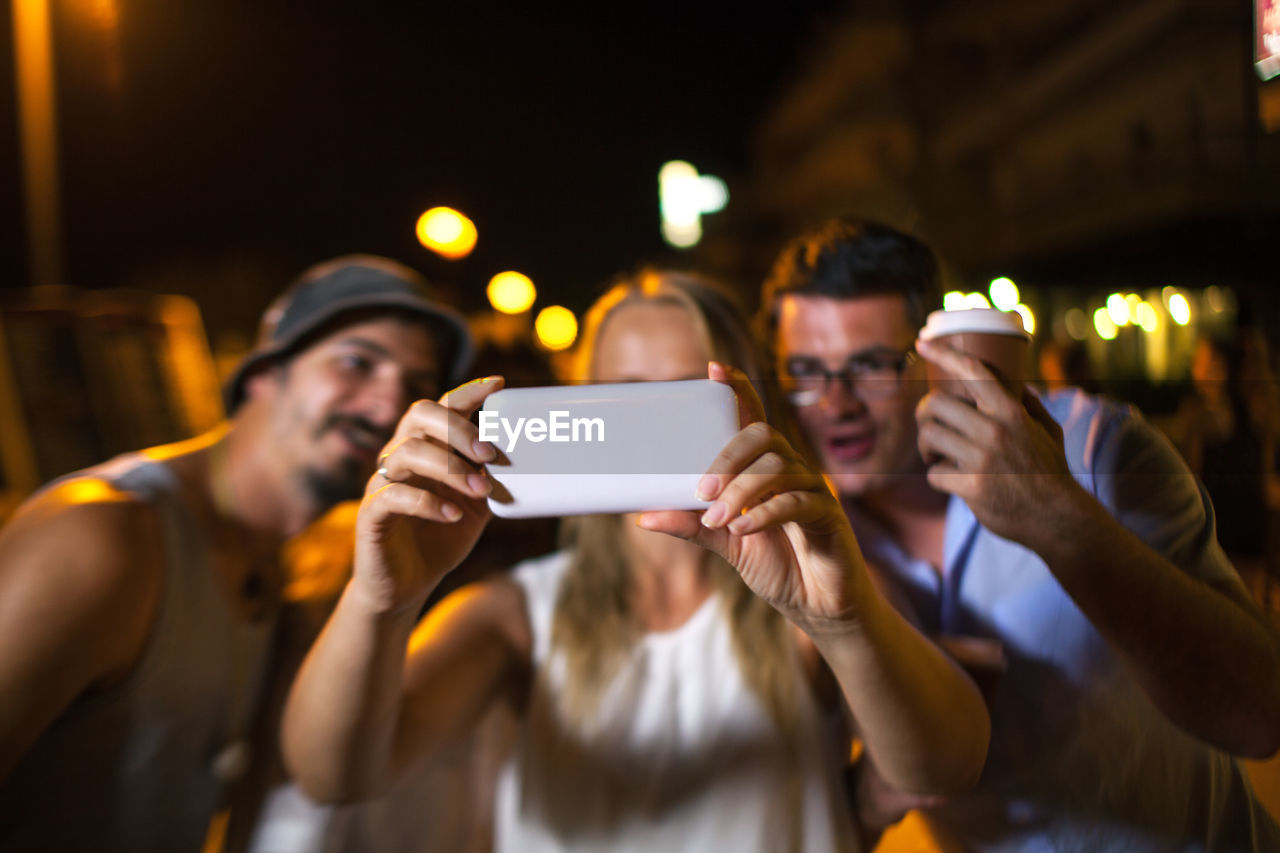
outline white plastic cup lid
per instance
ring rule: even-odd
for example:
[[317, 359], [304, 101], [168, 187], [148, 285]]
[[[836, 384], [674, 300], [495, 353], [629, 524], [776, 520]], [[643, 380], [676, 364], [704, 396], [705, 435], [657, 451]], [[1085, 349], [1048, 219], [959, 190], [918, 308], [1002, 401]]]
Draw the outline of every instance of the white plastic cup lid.
[[1021, 316], [1017, 313], [988, 308], [974, 308], [948, 311], [942, 310], [931, 312], [928, 316], [926, 324], [919, 332], [919, 338], [926, 341], [948, 335], [963, 333], [993, 334], [1015, 336], [1030, 341], [1031, 336], [1024, 327]]

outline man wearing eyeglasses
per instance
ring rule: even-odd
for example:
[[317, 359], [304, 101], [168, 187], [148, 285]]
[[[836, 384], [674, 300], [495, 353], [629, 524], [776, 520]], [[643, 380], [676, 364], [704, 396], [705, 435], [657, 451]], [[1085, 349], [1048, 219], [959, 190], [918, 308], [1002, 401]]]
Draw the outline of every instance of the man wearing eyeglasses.
[[[975, 792], [946, 801], [922, 802], [887, 790], [868, 767], [858, 783], [863, 823], [883, 826], [910, 806], [921, 807], [934, 828], [972, 850], [1280, 850], [1280, 831], [1257, 802], [1232, 754], [1264, 758], [1280, 748], [1280, 640], [1249, 601], [1214, 536], [1213, 507], [1171, 447], [1130, 408], [1071, 389], [1044, 398], [1010, 395], [979, 362], [937, 343], [916, 341], [928, 313], [942, 306], [938, 268], [929, 247], [905, 234], [874, 222], [836, 220], [786, 246], [765, 284], [762, 314], [792, 410], [852, 521], [861, 546], [900, 608], [972, 669], [991, 706], [993, 732], [987, 767]], [[966, 380], [970, 400], [927, 388], [925, 359]]]

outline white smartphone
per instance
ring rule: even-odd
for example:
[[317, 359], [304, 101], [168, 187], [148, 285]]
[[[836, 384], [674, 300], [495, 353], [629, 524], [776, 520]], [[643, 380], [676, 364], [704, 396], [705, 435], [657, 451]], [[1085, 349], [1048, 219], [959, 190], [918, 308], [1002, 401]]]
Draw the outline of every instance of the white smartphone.
[[720, 451], [738, 431], [737, 399], [731, 388], [711, 379], [510, 389], [500, 390], [487, 398], [479, 414], [480, 437], [500, 450], [499, 459], [486, 466], [494, 487], [488, 503], [496, 516], [527, 517], [703, 508], [709, 504], [694, 497], [697, 482]]

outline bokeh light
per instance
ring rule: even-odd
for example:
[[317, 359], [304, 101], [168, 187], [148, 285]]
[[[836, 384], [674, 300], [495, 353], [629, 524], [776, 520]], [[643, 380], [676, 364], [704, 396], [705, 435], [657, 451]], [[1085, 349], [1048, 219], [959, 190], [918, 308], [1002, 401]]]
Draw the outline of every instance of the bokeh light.
[[659, 200], [663, 237], [670, 244], [679, 248], [687, 248], [696, 244], [702, 237], [701, 216], [721, 211], [727, 204], [729, 197], [727, 186], [723, 180], [713, 175], [700, 175], [691, 163], [677, 160], [664, 163], [659, 172]]
[[1012, 310], [1020, 315], [1022, 319], [1023, 325], [1028, 334], [1035, 334], [1036, 323], [1034, 315], [1030, 307], [1025, 304], [1019, 303], [1014, 305]]
[[553, 305], [540, 310], [535, 320], [535, 330], [539, 343], [547, 349], [555, 351], [566, 349], [573, 344], [577, 336], [578, 324], [573, 312], [563, 306]]
[[1150, 303], [1140, 300], [1134, 313], [1134, 322], [1146, 333], [1154, 333], [1158, 328], [1158, 315], [1154, 307]]
[[536, 299], [536, 288], [529, 277], [516, 271], [504, 271], [493, 276], [488, 285], [486, 292], [489, 302], [495, 310], [507, 314], [517, 314], [530, 310]]
[[1137, 293], [1129, 293], [1124, 296], [1125, 302], [1128, 312], [1129, 322], [1136, 325], [1138, 323], [1137, 314], [1139, 305], [1143, 302], [1142, 298]]
[[990, 281], [989, 290], [991, 305], [1003, 311], [1016, 310], [1016, 306], [1019, 304], [1020, 296], [1019, 290], [1014, 282], [1007, 277], [1000, 277]]
[[1099, 337], [1105, 340], [1111, 340], [1115, 339], [1118, 333], [1117, 325], [1112, 319], [1111, 314], [1108, 308], [1103, 307], [1098, 309], [1094, 312], [1093, 321], [1094, 327]]
[[436, 207], [428, 210], [419, 217], [415, 229], [418, 240], [424, 247], [450, 260], [457, 260], [468, 256], [477, 244], [477, 230], [471, 220], [456, 210], [446, 207]]
[[727, 203], [729, 196], [727, 186], [721, 178], [713, 175], [701, 175], [698, 180], [701, 199], [701, 213], [706, 214], [715, 213], [723, 210]]
[[1168, 302], [1168, 306], [1171, 317], [1175, 324], [1181, 326], [1185, 326], [1190, 322], [1191, 316], [1191, 312], [1190, 305], [1186, 297], [1182, 293], [1176, 292], [1170, 295]]
[[943, 301], [944, 310], [951, 311], [962, 310], [967, 307], [967, 302], [966, 295], [960, 291], [950, 291], [944, 294]]
[[1128, 302], [1123, 294], [1113, 293], [1108, 298], [1106, 304], [1106, 311], [1112, 324], [1117, 327], [1127, 326], [1131, 320]]

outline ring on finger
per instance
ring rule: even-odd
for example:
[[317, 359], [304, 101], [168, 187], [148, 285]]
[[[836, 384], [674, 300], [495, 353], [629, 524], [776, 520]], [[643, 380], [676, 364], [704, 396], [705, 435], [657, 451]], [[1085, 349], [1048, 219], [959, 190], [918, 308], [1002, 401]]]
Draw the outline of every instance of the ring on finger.
[[376, 473], [388, 482], [392, 482], [392, 481], [388, 473], [387, 462], [390, 454], [389, 452], [381, 454], [378, 458], [378, 467]]

